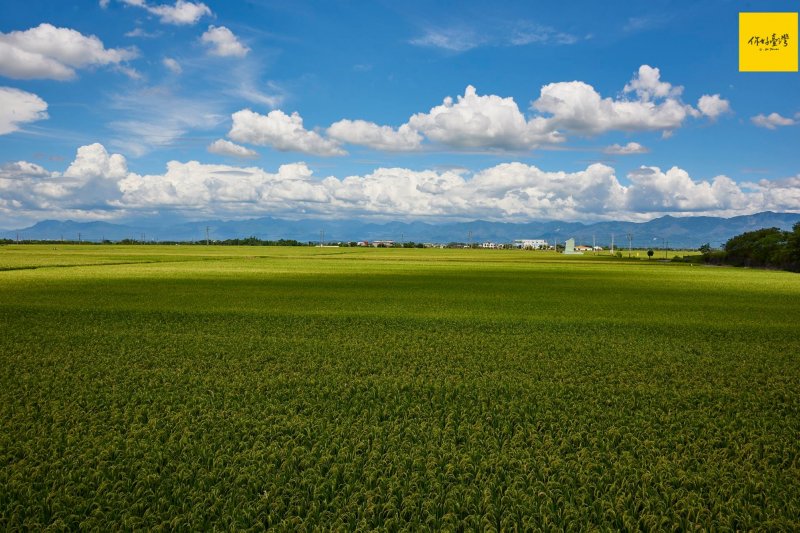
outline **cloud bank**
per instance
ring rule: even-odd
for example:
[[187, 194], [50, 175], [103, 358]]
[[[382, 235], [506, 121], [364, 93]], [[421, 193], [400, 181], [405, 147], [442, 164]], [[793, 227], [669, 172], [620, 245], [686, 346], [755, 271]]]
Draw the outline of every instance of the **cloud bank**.
[[419, 151], [429, 145], [447, 149], [467, 151], [525, 151], [565, 142], [568, 135], [590, 137], [613, 131], [632, 132], [660, 131], [667, 137], [691, 118], [698, 119], [704, 117], [714, 120], [731, 110], [729, 102], [717, 94], [700, 96], [696, 108], [680, 99], [684, 88], [662, 80], [659, 69], [643, 64], [617, 98], [604, 97], [590, 85], [581, 81], [558, 82], [545, 85], [530, 106], [531, 115], [526, 116], [513, 98], [479, 94], [475, 86], [467, 86], [463, 95], [448, 97], [428, 111], [414, 114], [402, 125], [394, 127], [363, 120], [343, 119], [318, 132], [305, 130], [300, 114], [295, 112], [290, 116], [277, 109], [265, 116], [247, 109], [233, 114], [233, 126], [228, 136], [235, 141], [273, 147], [278, 150], [330, 156], [346, 154], [342, 146], [346, 144], [387, 151]]
[[272, 172], [259, 167], [170, 161], [162, 174], [139, 174], [129, 170], [124, 156], [110, 153], [98, 143], [78, 148], [75, 159], [62, 174], [23, 160], [0, 166], [0, 214], [8, 218], [51, 216], [89, 216], [108, 219], [125, 214], [170, 210], [189, 216], [256, 216], [261, 215], [338, 217], [474, 219], [529, 221], [538, 219], [587, 220], [645, 220], [662, 214], [731, 216], [767, 210], [800, 212], [800, 175], [776, 181], [738, 184], [723, 174], [708, 180], [694, 179], [684, 169], [641, 166], [620, 180], [612, 166], [596, 163], [576, 172], [550, 171], [519, 162], [504, 163], [472, 173], [462, 170], [415, 170], [404, 168], [377, 168], [366, 174], [341, 177], [315, 176], [311, 168], [303, 162], [282, 165]]

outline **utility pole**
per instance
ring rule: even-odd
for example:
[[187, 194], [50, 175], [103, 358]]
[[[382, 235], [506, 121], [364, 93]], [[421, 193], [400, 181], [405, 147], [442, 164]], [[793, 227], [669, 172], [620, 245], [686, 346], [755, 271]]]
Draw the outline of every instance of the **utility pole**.
[[78, 238], [79, 244], [82, 243], [82, 239], [81, 234], [82, 233], [78, 232]]
[[629, 242], [629, 259], [631, 256], [632, 248], [632, 244], [633, 234], [629, 232], [626, 235]]
[[668, 244], [668, 240], [664, 239], [664, 247], [665, 261], [667, 258], [667, 252]]
[[614, 253], [614, 237], [615, 237], [614, 233], [612, 233], [611, 238], [611, 255], [615, 254]]
[[205, 227], [206, 237], [206, 242], [207, 246], [210, 245], [209, 233], [210, 227], [208, 226]]
[[16, 235], [16, 243], [19, 244], [19, 232], [17, 232]]
[[472, 240], [472, 236], [473, 234], [471, 230], [469, 230], [468, 233], [468, 247], [471, 248]]
[[593, 233], [593, 245], [592, 249], [593, 251], [593, 255], [596, 255], [596, 234]]
[[321, 230], [320, 233], [320, 246], [321, 248], [324, 244], [324, 230]]

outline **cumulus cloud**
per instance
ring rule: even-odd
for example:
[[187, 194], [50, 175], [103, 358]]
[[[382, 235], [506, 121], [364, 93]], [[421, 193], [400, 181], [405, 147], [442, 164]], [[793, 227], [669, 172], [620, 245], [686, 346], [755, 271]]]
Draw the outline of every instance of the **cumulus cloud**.
[[76, 74], [75, 70], [94, 66], [117, 65], [138, 56], [138, 51], [134, 48], [107, 49], [99, 38], [93, 35], [86, 36], [75, 30], [56, 27], [50, 24], [44, 23], [28, 30], [0, 34], [0, 75], [17, 79], [48, 79], [65, 80], [74, 78]]
[[119, 183], [122, 195], [118, 202], [119, 206], [134, 207], [170, 207], [200, 209], [213, 208], [217, 210], [238, 209], [243, 205], [249, 205], [252, 212], [278, 208], [285, 210], [290, 201], [295, 208], [298, 204], [324, 202], [329, 199], [320, 185], [314, 186], [306, 181], [312, 173], [304, 163], [281, 165], [277, 173], [270, 173], [256, 167], [234, 167], [226, 165], [203, 164], [196, 161], [185, 162], [169, 161], [165, 174], [157, 175], [140, 175], [132, 173]]
[[721, 98], [719, 94], [715, 94], [713, 95], [703, 95], [698, 101], [698, 108], [702, 114], [712, 119], [712, 120], [723, 114], [730, 112], [730, 105], [729, 101]]
[[[543, 86], [537, 99], [531, 103], [532, 111], [539, 112], [528, 116], [522, 113], [514, 99], [491, 94], [480, 95], [471, 84], [455, 100], [449, 96], [427, 113], [416, 113], [404, 124], [394, 127], [363, 120], [342, 119], [327, 128], [327, 140], [314, 133], [313, 142], [301, 143], [293, 139], [304, 139], [313, 133], [302, 128], [302, 121], [296, 113], [289, 117], [278, 110], [271, 121], [244, 109], [238, 120], [273, 122], [292, 123], [289, 138], [282, 141], [273, 133], [259, 140], [258, 128], [235, 124], [231, 132], [239, 136], [235, 140], [278, 147], [283, 150], [332, 155], [343, 144], [361, 145], [380, 150], [394, 151], [422, 149], [426, 140], [455, 150], [484, 150], [507, 151], [526, 150], [566, 141], [565, 131], [588, 136], [614, 131], [661, 131], [664, 137], [669, 137], [688, 117], [697, 118], [704, 116], [714, 119], [731, 110], [729, 102], [718, 95], [703, 95], [698, 101], [699, 110], [680, 100], [683, 88], [662, 80], [659, 69], [643, 64], [624, 87], [622, 96], [617, 98], [603, 97], [590, 85], [580, 81], [558, 82]], [[610, 153], [643, 153], [644, 148], [634, 143], [625, 147], [609, 147]], [[310, 150], [307, 145], [316, 145], [327, 141], [327, 148]]]
[[677, 98], [683, 93], [683, 86], [675, 86], [660, 79], [660, 69], [652, 67], [648, 65], [642, 65], [634, 77], [624, 88], [625, 93], [633, 92], [637, 95], [639, 99], [646, 102], [657, 99], [670, 98]]
[[31, 122], [48, 118], [47, 110], [48, 104], [38, 96], [32, 93], [9, 87], [0, 87], [0, 135], [11, 133], [20, 129], [20, 125]]
[[547, 120], [551, 128], [560, 128], [584, 135], [594, 135], [614, 130], [625, 131], [670, 131], [680, 127], [686, 118], [699, 114], [696, 110], [678, 99], [683, 89], [660, 80], [660, 70], [643, 64], [636, 75], [624, 88], [624, 93], [633, 93], [637, 96], [636, 100], [603, 98], [591, 85], [578, 81], [551, 83], [542, 87], [539, 98], [531, 104], [535, 110], [551, 115]]
[[774, 111], [768, 115], [761, 114], [751, 117], [751, 121], [755, 126], [773, 130], [778, 127], [795, 125], [797, 123], [793, 118], [784, 117]]
[[218, 139], [209, 145], [207, 149], [210, 153], [226, 156], [240, 158], [253, 158], [258, 157], [258, 153], [252, 150], [223, 139]]
[[121, 179], [127, 175], [127, 166], [126, 159], [121, 154], [109, 154], [104, 146], [98, 142], [94, 144], [83, 146], [78, 149], [74, 160], [63, 174], [65, 177], [76, 178], [83, 180], [98, 178], [113, 180]]
[[287, 115], [279, 110], [273, 110], [267, 115], [262, 115], [246, 109], [232, 114], [233, 124], [228, 136], [234, 141], [263, 146], [269, 146], [281, 151], [293, 151], [322, 156], [333, 156], [346, 154], [336, 141], [324, 138], [316, 132], [306, 130], [303, 125], [303, 120], [297, 112]]
[[663, 171], [656, 167], [641, 167], [627, 176], [630, 185], [622, 185], [613, 168], [602, 164], [593, 164], [577, 172], [548, 171], [518, 162], [500, 164], [470, 175], [462, 170], [413, 170], [402, 168], [379, 168], [365, 175], [316, 178], [306, 164], [282, 165], [276, 173], [258, 168], [171, 161], [164, 174], [142, 176], [131, 174], [119, 183], [122, 194], [118, 204], [127, 208], [153, 208], [210, 209], [214, 212], [293, 214], [299, 211], [319, 216], [336, 215], [387, 217], [438, 217], [485, 218], [501, 220], [620, 218], [636, 219], [659, 214], [709, 214], [728, 215], [759, 211], [766, 208], [780, 210], [800, 210], [799, 178], [786, 179], [784, 183], [763, 182], [745, 190], [728, 177], [718, 176], [709, 181], [693, 180], [685, 170], [676, 167]]
[[85, 213], [89, 211], [96, 213], [111, 210], [111, 202], [120, 197], [119, 182], [128, 175], [126, 160], [122, 155], [108, 153], [103, 145], [96, 143], [78, 149], [74, 160], [64, 173], [48, 171], [36, 164], [20, 161], [0, 166], [0, 195], [12, 206], [14, 211], [24, 212], [47, 211], [48, 214], [78, 212]]
[[161, 22], [166, 24], [181, 25], [191, 25], [197, 23], [203, 16], [212, 15], [210, 8], [203, 3], [199, 3], [182, 0], [177, 0], [174, 5], [150, 5], [144, 0], [120, 0], [125, 4], [145, 9], [150, 13], [158, 16]]
[[425, 134], [428, 139], [453, 147], [463, 148], [528, 149], [543, 143], [554, 143], [563, 140], [557, 131], [549, 125], [547, 120], [539, 117], [527, 121], [512, 97], [504, 98], [494, 95], [479, 96], [474, 86], [467, 86], [464, 96], [458, 96], [456, 103], [448, 96], [441, 105], [434, 107], [427, 113], [419, 113], [411, 117], [408, 123], [411, 128]]
[[327, 130], [327, 136], [343, 143], [366, 146], [375, 149], [389, 151], [408, 151], [418, 149], [423, 139], [421, 135], [407, 124], [402, 125], [397, 130], [387, 126], [380, 126], [374, 123], [361, 120], [351, 120], [345, 119], [332, 124]]
[[679, 213], [694, 212], [721, 212], [745, 209], [751, 201], [733, 180], [725, 176], [717, 176], [711, 181], [694, 181], [686, 171], [675, 166], [665, 172], [657, 167], [647, 167], [643, 166], [627, 175], [631, 183], [626, 192], [626, 208], [634, 212], [656, 212], [660, 213], [673, 212]]
[[648, 153], [649, 151], [646, 147], [636, 142], [630, 142], [625, 145], [615, 144], [609, 146], [603, 149], [603, 153], [614, 155], [627, 155]]
[[232, 32], [227, 28], [223, 26], [216, 27], [212, 25], [208, 29], [201, 37], [201, 41], [210, 47], [209, 53], [216, 56], [227, 57], [243, 57], [248, 53], [250, 49], [242, 44]]
[[162, 60], [162, 64], [170, 71], [174, 74], [182, 74], [182, 68], [177, 60], [172, 58], [166, 57]]
[[664, 171], [657, 167], [643, 166], [628, 174], [626, 183], [620, 182], [613, 167], [597, 163], [575, 172], [549, 171], [519, 162], [504, 163], [472, 173], [462, 170], [414, 170], [403, 168], [380, 168], [363, 175], [317, 177], [304, 162], [282, 165], [274, 172], [257, 167], [170, 161], [163, 173], [139, 174], [128, 170], [124, 156], [109, 153], [101, 144], [80, 147], [74, 160], [63, 173], [50, 172], [37, 164], [21, 161], [0, 166], [0, 212], [6, 216], [18, 213], [98, 213], [98, 218], [114, 212], [137, 213], [164, 209], [219, 216], [272, 214], [293, 215], [301, 211], [312, 216], [363, 216], [381, 218], [483, 218], [497, 220], [559, 219], [592, 220], [613, 218], [638, 220], [662, 214], [712, 214], [728, 216], [766, 210], [800, 211], [800, 176], [740, 185], [724, 175], [708, 180], [696, 180], [677, 166]]

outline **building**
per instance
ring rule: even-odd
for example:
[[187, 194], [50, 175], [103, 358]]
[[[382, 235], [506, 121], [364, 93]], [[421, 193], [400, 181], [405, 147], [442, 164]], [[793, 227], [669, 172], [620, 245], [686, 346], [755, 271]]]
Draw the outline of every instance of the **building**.
[[371, 245], [374, 247], [393, 247], [395, 243], [393, 240], [374, 240], [376, 241], [372, 241]]
[[498, 245], [496, 243], [490, 242], [485, 242], [481, 244], [481, 248], [488, 249], [494, 249], [498, 248]]
[[548, 243], [546, 240], [538, 239], [519, 239], [514, 241], [513, 245], [517, 248], [537, 250], [540, 249], [548, 249]]
[[583, 252], [576, 250], [574, 242], [574, 238], [570, 238], [565, 241], [565, 245], [564, 249], [563, 254], [568, 255], [581, 255]]

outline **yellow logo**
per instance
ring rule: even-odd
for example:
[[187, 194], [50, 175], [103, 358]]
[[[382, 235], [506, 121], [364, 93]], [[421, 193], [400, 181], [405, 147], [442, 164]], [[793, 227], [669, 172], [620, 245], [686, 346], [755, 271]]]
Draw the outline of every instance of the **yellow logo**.
[[798, 13], [780, 12], [739, 12], [739, 72], [798, 72]]

